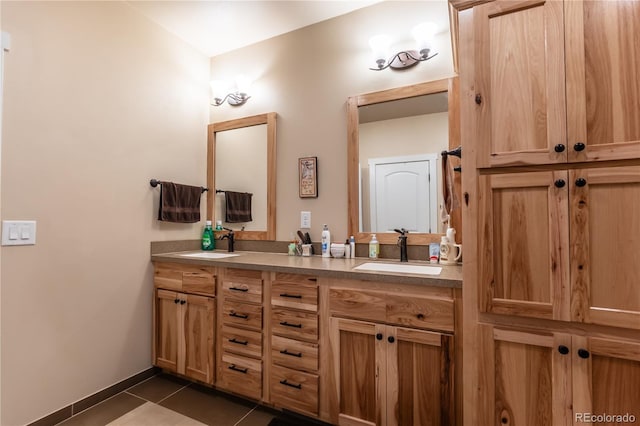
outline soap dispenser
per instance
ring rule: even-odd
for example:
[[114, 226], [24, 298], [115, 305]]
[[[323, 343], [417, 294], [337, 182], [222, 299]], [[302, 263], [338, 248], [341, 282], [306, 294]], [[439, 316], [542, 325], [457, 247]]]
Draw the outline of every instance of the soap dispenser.
[[373, 259], [377, 259], [379, 255], [379, 243], [376, 237], [376, 234], [373, 234], [371, 240], [369, 244], [369, 258]]

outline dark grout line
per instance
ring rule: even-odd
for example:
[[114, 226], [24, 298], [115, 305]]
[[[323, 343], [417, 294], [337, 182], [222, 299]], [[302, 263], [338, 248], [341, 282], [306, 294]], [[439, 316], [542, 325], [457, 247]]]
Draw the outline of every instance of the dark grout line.
[[257, 404], [251, 409], [242, 417], [233, 425], [235, 426], [239, 426], [241, 423], [243, 421], [254, 411], [258, 408], [259, 404]]

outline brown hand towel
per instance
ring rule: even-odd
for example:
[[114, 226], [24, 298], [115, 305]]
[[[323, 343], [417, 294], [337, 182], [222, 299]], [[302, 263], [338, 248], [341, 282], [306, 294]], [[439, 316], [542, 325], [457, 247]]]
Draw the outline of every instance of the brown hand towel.
[[228, 191], [225, 191], [226, 208], [225, 221], [229, 223], [240, 223], [252, 221], [251, 208], [252, 193], [244, 193]]
[[158, 220], [165, 221], [183, 223], [192, 223], [200, 221], [200, 201], [203, 188], [199, 187], [178, 184], [171, 182], [162, 182], [161, 187]]

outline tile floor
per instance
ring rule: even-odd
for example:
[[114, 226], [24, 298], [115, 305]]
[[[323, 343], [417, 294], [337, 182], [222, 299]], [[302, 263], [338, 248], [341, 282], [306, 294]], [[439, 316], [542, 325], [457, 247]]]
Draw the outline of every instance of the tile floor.
[[278, 412], [251, 402], [168, 375], [159, 374], [128, 389], [66, 420], [58, 425], [71, 426], [198, 426], [204, 425], [221, 426], [267, 426]]

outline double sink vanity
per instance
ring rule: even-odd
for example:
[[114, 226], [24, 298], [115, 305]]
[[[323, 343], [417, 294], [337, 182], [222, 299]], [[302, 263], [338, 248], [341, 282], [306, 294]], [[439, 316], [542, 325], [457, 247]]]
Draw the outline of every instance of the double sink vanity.
[[362, 259], [342, 259], [289, 256], [285, 254], [258, 252], [181, 252], [151, 255], [154, 266], [154, 364], [167, 371], [276, 408], [289, 410], [334, 424], [456, 424], [455, 415], [460, 393], [461, 366], [461, 267]]
[[[153, 363], [167, 371], [278, 409], [288, 410], [333, 424], [352, 425], [462, 425], [461, 406], [462, 396], [462, 267], [433, 265], [426, 262], [288, 256], [269, 252], [276, 250], [276, 112], [208, 125], [207, 220], [223, 219], [224, 190], [242, 190], [253, 194], [252, 221], [242, 225], [222, 223], [225, 228], [232, 228], [238, 244], [260, 248], [237, 252], [176, 252], [151, 255], [154, 266], [154, 300]], [[436, 217], [441, 189], [435, 161], [443, 151], [460, 145], [455, 133], [447, 134], [458, 112], [455, 77], [352, 97], [347, 100], [348, 232], [362, 249], [375, 232], [387, 258], [396, 248], [397, 233], [388, 231], [390, 222], [399, 223], [411, 231], [406, 240], [411, 257], [425, 259], [429, 243], [439, 243], [441, 234]], [[404, 199], [421, 201], [414, 206], [406, 205], [398, 219], [394, 201], [383, 199], [377, 190], [358, 177], [368, 175], [374, 183], [377, 168], [398, 167], [408, 161], [421, 163], [421, 182], [430, 182], [431, 187], [402, 181], [402, 188], [413, 188]], [[374, 138], [380, 118], [388, 131], [391, 111], [412, 109], [418, 106], [429, 131], [440, 129], [432, 144], [425, 144], [423, 132], [403, 119], [396, 126], [410, 130], [401, 137], [406, 146], [382, 144]], [[244, 151], [245, 167], [252, 170], [250, 182], [246, 183], [246, 174], [224, 168]], [[396, 102], [410, 102], [401, 108]]]

